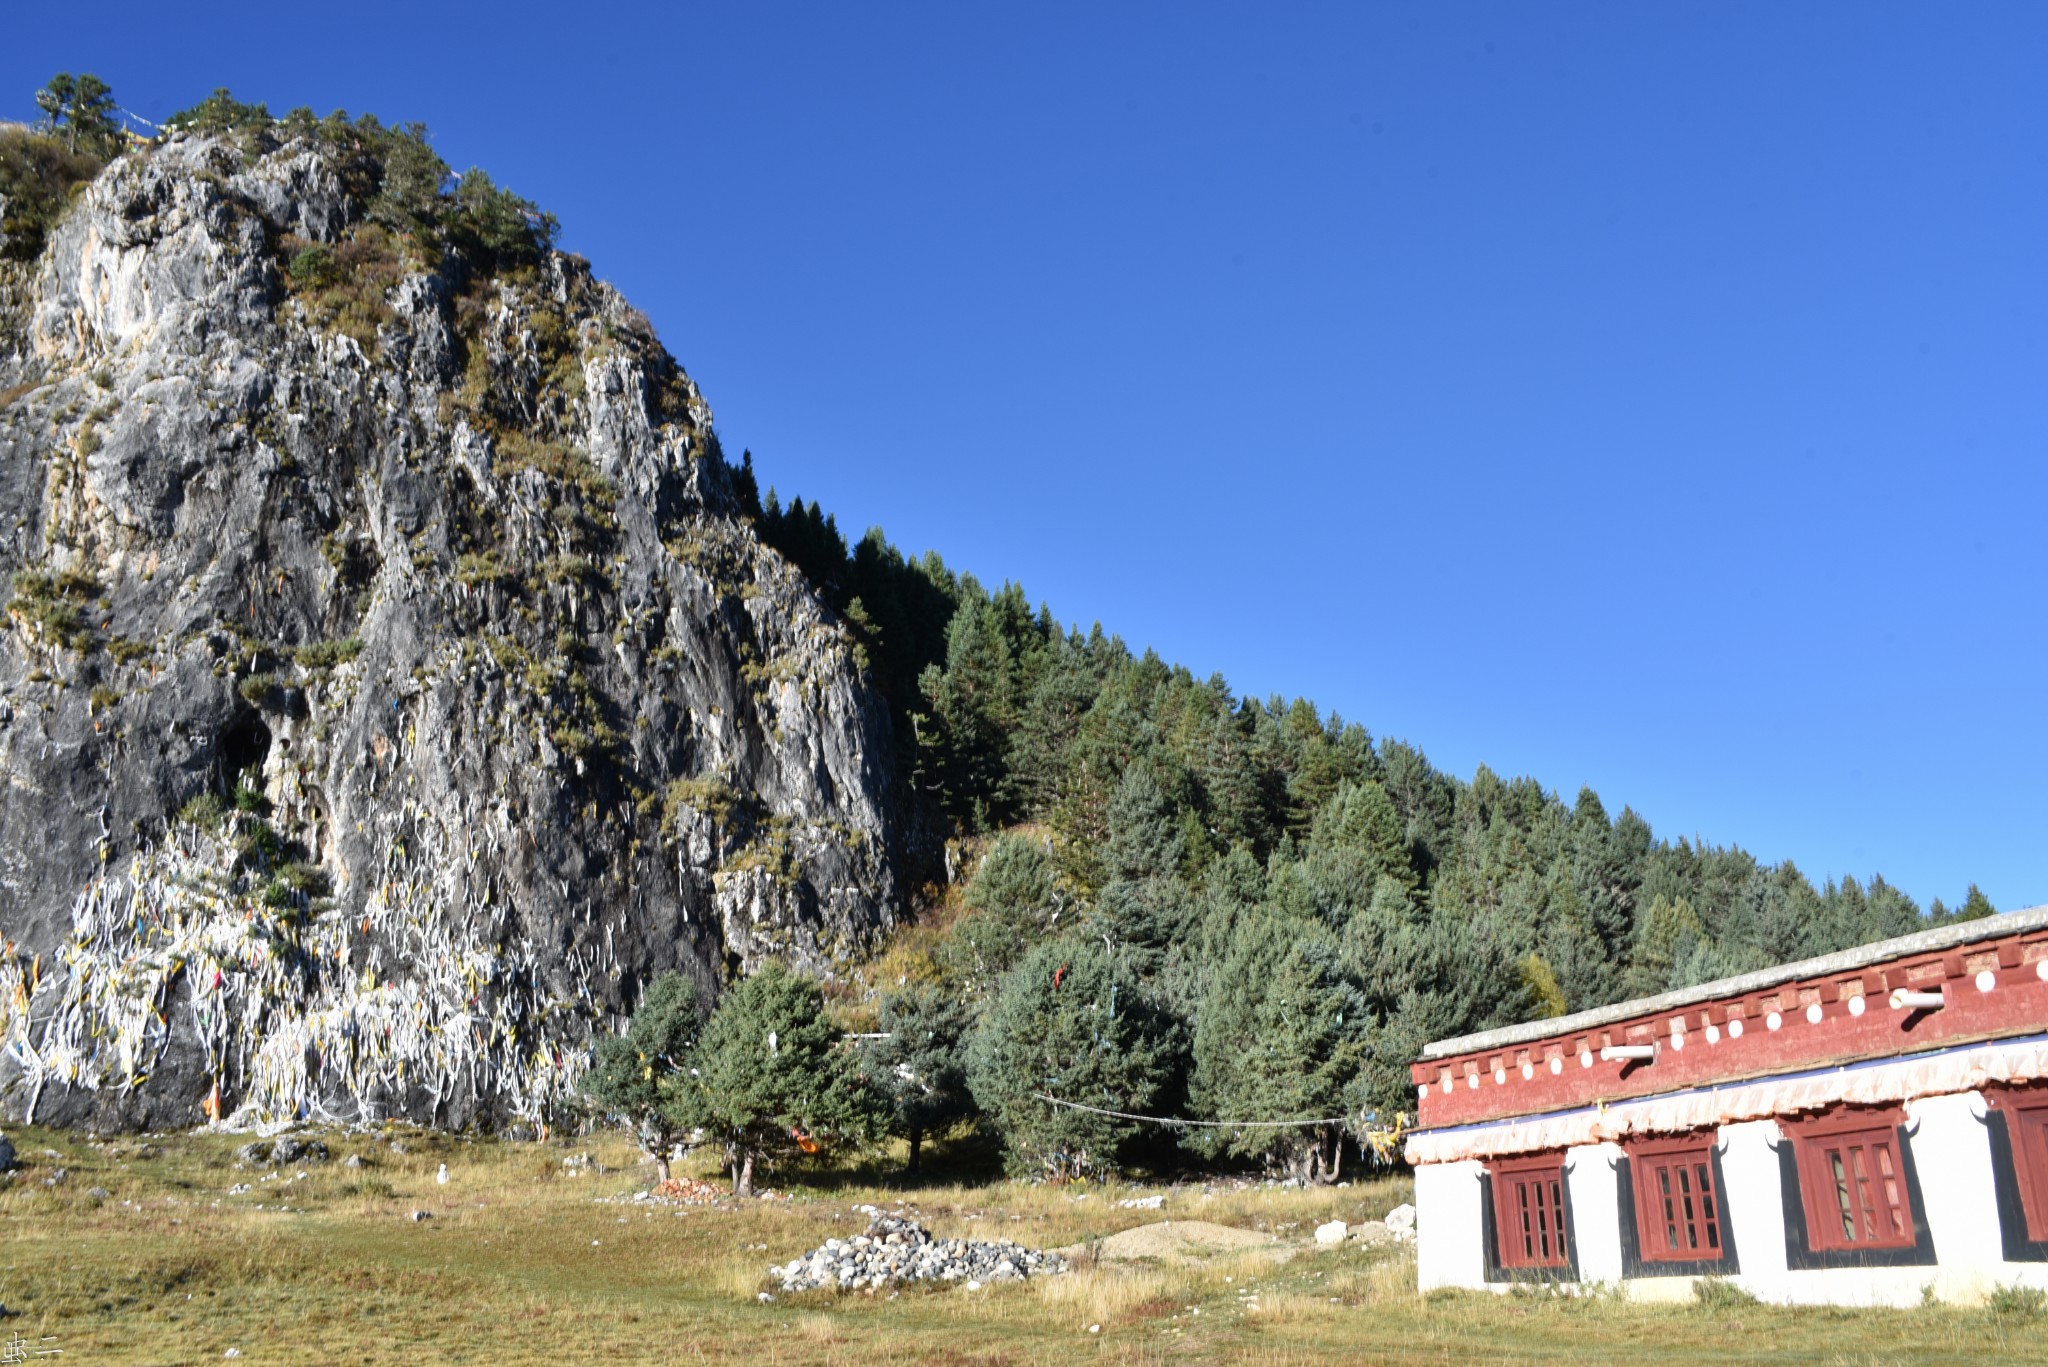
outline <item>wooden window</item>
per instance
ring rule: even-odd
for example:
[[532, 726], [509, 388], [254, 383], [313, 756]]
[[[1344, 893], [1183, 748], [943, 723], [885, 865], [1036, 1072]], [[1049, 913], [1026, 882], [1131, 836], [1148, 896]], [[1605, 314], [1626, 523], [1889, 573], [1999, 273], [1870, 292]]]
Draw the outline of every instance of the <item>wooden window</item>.
[[1633, 1191], [1639, 1253], [1645, 1262], [1715, 1262], [1726, 1254], [1722, 1196], [1715, 1179], [1711, 1136], [1693, 1135], [1678, 1138], [1644, 1141], [1627, 1145]]
[[2004, 1116], [2028, 1239], [2034, 1241], [2048, 1241], [2048, 1088], [1988, 1088], [1985, 1094], [1988, 1102]]
[[1489, 1167], [1495, 1211], [1495, 1227], [1499, 1265], [1504, 1269], [1563, 1268], [1569, 1266], [1562, 1153], [1498, 1161]]
[[1794, 1144], [1810, 1250], [1817, 1252], [1842, 1252], [1914, 1247], [1916, 1232], [1904, 1167], [1898, 1110], [1843, 1110], [1789, 1123], [1785, 1126]]

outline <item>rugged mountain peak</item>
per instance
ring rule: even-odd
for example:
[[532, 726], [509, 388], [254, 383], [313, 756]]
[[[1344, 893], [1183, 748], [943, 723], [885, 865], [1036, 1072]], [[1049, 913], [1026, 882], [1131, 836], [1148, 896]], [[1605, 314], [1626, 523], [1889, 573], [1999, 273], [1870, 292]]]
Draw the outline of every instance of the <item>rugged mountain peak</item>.
[[772, 955], [821, 971], [892, 920], [887, 719], [829, 608], [740, 515], [702, 398], [634, 310], [485, 180], [394, 206], [398, 141], [283, 127], [234, 139], [181, 136], [121, 155], [87, 187], [35, 263], [0, 265], [0, 566], [13, 580], [0, 642], [0, 1025], [7, 1110], [57, 1121], [165, 1124], [222, 1116], [537, 1120], [572, 1087], [590, 1031], [629, 1011], [651, 975], [682, 967], [707, 987]]

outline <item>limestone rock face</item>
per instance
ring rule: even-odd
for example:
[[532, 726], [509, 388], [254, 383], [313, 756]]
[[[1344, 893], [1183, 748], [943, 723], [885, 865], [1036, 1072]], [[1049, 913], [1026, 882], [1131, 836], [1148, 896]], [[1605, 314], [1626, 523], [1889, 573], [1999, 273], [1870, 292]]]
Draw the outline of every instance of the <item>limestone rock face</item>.
[[654, 974], [681, 968], [713, 995], [722, 975], [774, 955], [821, 973], [892, 921], [889, 720], [829, 607], [741, 518], [701, 397], [635, 312], [578, 259], [557, 254], [495, 278], [373, 226], [320, 145], [294, 141], [260, 154], [185, 136], [122, 156], [89, 187], [31, 268], [0, 262], [0, 572], [9, 577], [0, 660], [0, 1111], [44, 1121], [117, 1125], [399, 1116], [449, 1125], [541, 1120], [573, 1087], [593, 1028], [612, 1028]]

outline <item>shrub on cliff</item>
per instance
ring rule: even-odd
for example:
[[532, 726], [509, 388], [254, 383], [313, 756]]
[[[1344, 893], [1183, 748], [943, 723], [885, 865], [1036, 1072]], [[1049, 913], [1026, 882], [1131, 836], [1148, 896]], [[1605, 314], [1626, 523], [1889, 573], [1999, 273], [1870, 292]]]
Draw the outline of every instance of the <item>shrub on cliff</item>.
[[40, 255], [50, 232], [70, 204], [73, 191], [91, 179], [105, 163], [93, 148], [71, 149], [63, 136], [14, 127], [0, 129], [0, 222], [0, 257], [28, 262]]

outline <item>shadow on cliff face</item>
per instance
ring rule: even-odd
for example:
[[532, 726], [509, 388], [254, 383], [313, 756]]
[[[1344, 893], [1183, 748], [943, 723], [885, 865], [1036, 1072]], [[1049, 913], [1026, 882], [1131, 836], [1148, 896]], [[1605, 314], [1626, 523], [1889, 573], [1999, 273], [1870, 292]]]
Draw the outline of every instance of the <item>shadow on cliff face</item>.
[[236, 786], [237, 776], [253, 772], [252, 785], [260, 785], [262, 769], [268, 757], [273, 738], [270, 729], [257, 711], [250, 709], [237, 715], [222, 732], [217, 743], [217, 750], [224, 787], [231, 791]]

